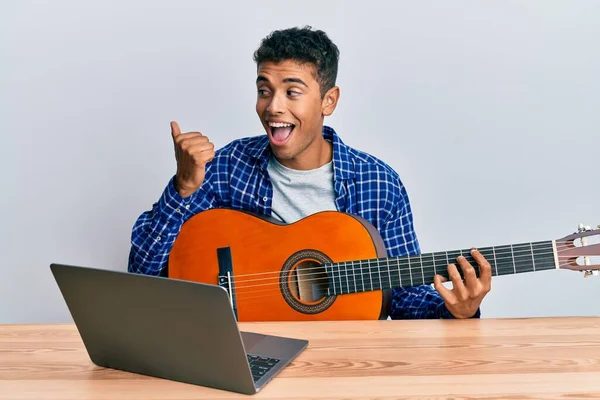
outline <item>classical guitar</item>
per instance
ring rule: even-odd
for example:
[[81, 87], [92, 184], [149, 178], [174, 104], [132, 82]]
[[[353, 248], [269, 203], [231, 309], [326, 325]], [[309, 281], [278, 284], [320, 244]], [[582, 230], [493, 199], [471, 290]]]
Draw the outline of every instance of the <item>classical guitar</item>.
[[[197, 214], [184, 223], [170, 254], [167, 275], [172, 278], [215, 284], [226, 289], [239, 321], [379, 319], [387, 317], [384, 305], [391, 288], [431, 284], [435, 273], [447, 277], [447, 266], [462, 254], [476, 267], [468, 249], [438, 252], [398, 257], [387, 257], [382, 239], [372, 225], [360, 217], [333, 211], [320, 212], [292, 224], [281, 224], [270, 218], [230, 209], [212, 209]], [[491, 264], [493, 276], [559, 269], [581, 271], [587, 274], [597, 273], [600, 264], [591, 265], [589, 257], [600, 256], [600, 244], [587, 244], [591, 236], [600, 234], [600, 230], [587, 227], [560, 239], [478, 248]]]

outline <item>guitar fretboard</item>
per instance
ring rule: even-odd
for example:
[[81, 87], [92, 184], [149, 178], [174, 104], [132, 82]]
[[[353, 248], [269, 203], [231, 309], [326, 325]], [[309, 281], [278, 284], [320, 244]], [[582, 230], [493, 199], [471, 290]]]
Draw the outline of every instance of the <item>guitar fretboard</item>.
[[[325, 264], [326, 271], [329, 278], [328, 295], [333, 295], [387, 289], [398, 287], [408, 287], [433, 283], [434, 275], [439, 274], [448, 278], [447, 266], [452, 263], [456, 264], [459, 272], [462, 276], [461, 270], [456, 260], [458, 256], [462, 255], [473, 265], [479, 277], [478, 265], [471, 255], [468, 249], [408, 256], [362, 260]], [[492, 276], [504, 275], [547, 270], [556, 268], [553, 245], [552, 241], [536, 242], [502, 246], [487, 247], [478, 249], [490, 264]]]

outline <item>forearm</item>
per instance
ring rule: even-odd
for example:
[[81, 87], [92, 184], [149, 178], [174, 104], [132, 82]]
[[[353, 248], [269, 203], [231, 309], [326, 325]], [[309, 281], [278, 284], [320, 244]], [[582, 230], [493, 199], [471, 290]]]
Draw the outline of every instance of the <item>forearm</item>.
[[[455, 318], [447, 309], [442, 298], [436, 290], [428, 285], [422, 285], [406, 288], [393, 288], [390, 310], [390, 318], [395, 319], [453, 319]], [[480, 318], [479, 308], [472, 318]]]
[[391, 319], [434, 319], [446, 317], [452, 317], [445, 308], [443, 300], [429, 285], [422, 285], [405, 288], [394, 288], [392, 292], [392, 300], [390, 312]]
[[131, 246], [127, 271], [141, 274], [166, 276], [168, 258], [171, 250], [184, 222], [196, 213], [213, 207], [215, 202], [213, 196], [202, 188], [190, 197], [182, 198], [176, 190], [172, 179], [168, 184], [158, 202], [153, 205], [152, 209], [142, 214], [134, 224], [131, 237]]

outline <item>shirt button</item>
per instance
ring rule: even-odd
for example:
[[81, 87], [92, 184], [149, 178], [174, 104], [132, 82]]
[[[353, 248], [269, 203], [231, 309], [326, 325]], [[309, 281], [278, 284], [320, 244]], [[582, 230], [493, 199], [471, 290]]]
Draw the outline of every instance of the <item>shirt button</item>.
[[157, 236], [156, 240], [159, 241], [161, 240], [161, 236]]
[[267, 202], [268, 198], [267, 197], [263, 197], [263, 201], [266, 202]]
[[186, 209], [189, 209], [190, 207], [189, 203], [188, 205], [185, 206]]

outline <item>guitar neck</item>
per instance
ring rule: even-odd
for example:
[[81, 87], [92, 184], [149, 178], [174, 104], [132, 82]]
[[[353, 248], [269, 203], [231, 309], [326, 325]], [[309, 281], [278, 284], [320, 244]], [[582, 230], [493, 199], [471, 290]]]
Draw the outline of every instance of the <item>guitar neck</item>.
[[[452, 263], [457, 263], [457, 257], [462, 255], [474, 266], [478, 276], [480, 272], [468, 249], [442, 252], [426, 253], [418, 255], [340, 262], [325, 265], [329, 280], [328, 294], [333, 295], [414, 286], [433, 283], [434, 276], [438, 274], [448, 278], [447, 266]], [[554, 245], [553, 241], [536, 242], [480, 248], [478, 249], [491, 265], [492, 276], [496, 276], [538, 271], [553, 269], [557, 268]], [[458, 270], [462, 278], [462, 271], [457, 265]]]

